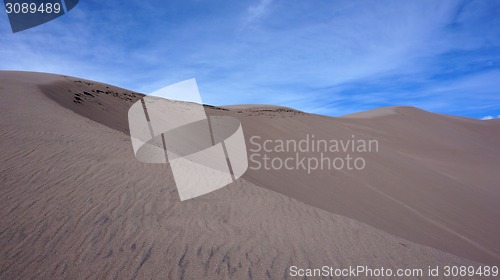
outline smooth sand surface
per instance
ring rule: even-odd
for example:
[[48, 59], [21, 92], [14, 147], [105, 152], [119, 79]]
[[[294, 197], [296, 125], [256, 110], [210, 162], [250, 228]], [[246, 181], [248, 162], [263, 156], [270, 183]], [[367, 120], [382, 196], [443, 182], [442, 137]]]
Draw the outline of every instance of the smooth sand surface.
[[[304, 114], [282, 114], [273, 116], [257, 115], [241, 118], [247, 135], [259, 135], [264, 139], [304, 139], [307, 134], [314, 135], [316, 139], [350, 139], [354, 134], [356, 139], [376, 139], [379, 144], [379, 152], [360, 154], [366, 161], [366, 168], [362, 170], [323, 170], [309, 174], [304, 170], [249, 170], [244, 177], [255, 184], [287, 195], [319, 208], [364, 222], [392, 234], [454, 254], [490, 264], [500, 263], [500, 157], [500, 123], [440, 115], [409, 107], [399, 107], [392, 110], [396, 113], [374, 118], [333, 118]], [[293, 152], [287, 155], [293, 157]]]
[[369, 119], [388, 116], [395, 115], [397, 114], [397, 111], [398, 107], [393, 106], [391, 107], [387, 107], [377, 108], [372, 110], [355, 113], [342, 116], [342, 118]]
[[127, 109], [140, 95], [126, 90], [77, 78], [37, 73], [1, 71], [0, 76], [0, 151], [2, 158], [0, 173], [0, 279], [287, 279], [289, 265], [315, 269], [327, 265], [343, 268], [352, 265], [392, 268], [424, 268], [428, 266], [484, 263], [499, 264], [500, 231], [498, 174], [500, 143], [498, 122], [486, 122], [442, 116], [411, 108], [397, 108], [394, 117], [355, 120], [323, 117], [294, 111], [241, 112], [208, 107], [207, 113], [235, 116], [242, 121], [245, 136], [258, 135], [272, 139], [301, 139], [307, 133], [313, 133], [318, 137], [349, 137], [352, 133], [380, 139], [380, 153], [369, 155], [367, 169], [357, 173], [331, 171], [308, 175], [303, 172], [250, 170], [237, 182], [207, 195], [183, 202], [179, 200], [169, 165], [144, 164], [135, 159], [127, 131]]

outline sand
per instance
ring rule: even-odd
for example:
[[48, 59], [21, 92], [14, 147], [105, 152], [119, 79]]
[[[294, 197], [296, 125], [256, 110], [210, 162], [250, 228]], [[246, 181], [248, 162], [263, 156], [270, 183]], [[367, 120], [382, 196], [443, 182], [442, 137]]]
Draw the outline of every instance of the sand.
[[331, 171], [310, 175], [300, 172], [251, 170], [234, 184], [201, 197], [180, 203], [169, 165], [143, 164], [135, 159], [128, 134], [127, 109], [141, 95], [120, 88], [72, 77], [39, 73], [0, 71], [0, 131], [2, 162], [0, 170], [0, 279], [288, 279], [290, 265], [306, 268], [319, 268], [324, 265], [342, 268], [359, 265], [390, 268], [425, 268], [429, 266], [499, 264], [500, 235], [498, 170], [499, 163], [499, 123], [438, 115], [412, 108], [394, 108], [395, 114], [374, 118], [331, 118], [284, 109], [242, 110], [207, 107], [207, 113], [214, 115], [231, 115], [241, 120], [247, 140], [252, 134], [279, 140], [286, 137], [299, 139], [309, 132], [319, 137], [349, 137], [352, 133], [380, 139], [380, 152], [369, 156], [367, 169], [357, 173]]

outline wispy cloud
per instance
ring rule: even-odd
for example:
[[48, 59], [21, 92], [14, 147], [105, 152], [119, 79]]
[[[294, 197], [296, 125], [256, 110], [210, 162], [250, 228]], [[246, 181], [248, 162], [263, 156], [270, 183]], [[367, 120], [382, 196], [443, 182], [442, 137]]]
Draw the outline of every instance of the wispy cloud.
[[254, 4], [252, 4], [249, 8], [248, 6], [247, 12], [245, 16], [244, 21], [245, 24], [249, 24], [254, 21], [265, 15], [268, 11], [270, 6], [273, 1], [274, 0], [258, 0], [258, 3]]

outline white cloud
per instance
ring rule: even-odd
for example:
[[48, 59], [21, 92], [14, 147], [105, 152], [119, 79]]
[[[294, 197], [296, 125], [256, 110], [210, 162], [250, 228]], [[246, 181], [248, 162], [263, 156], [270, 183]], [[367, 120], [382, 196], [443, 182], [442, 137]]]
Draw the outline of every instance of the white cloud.
[[484, 117], [480, 119], [482, 120], [487, 120], [496, 119], [500, 119], [500, 115], [497, 115], [496, 117], [489, 115], [488, 116], [484, 116]]
[[263, 16], [267, 12], [269, 7], [273, 0], [260, 0], [258, 4], [251, 6], [247, 9], [247, 15], [245, 19], [245, 23], [248, 24], [254, 21]]

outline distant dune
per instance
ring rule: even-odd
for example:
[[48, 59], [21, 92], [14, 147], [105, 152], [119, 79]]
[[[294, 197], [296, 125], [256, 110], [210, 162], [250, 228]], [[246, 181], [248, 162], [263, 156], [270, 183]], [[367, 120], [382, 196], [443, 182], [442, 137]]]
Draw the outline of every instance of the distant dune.
[[390, 268], [425, 268], [438, 265], [457, 265], [500, 264], [500, 123], [435, 114], [411, 107], [393, 107], [336, 118], [309, 114], [288, 108], [244, 106], [206, 107], [208, 115], [232, 115], [242, 122], [248, 148], [253, 148], [252, 135], [264, 139], [301, 139], [311, 134], [317, 139], [351, 139], [353, 134], [358, 138], [379, 140], [379, 152], [366, 154], [366, 168], [362, 170], [323, 170], [309, 174], [304, 170], [248, 170], [243, 177], [227, 187], [197, 198], [180, 202], [169, 165], [145, 164], [135, 160], [128, 134], [127, 110], [143, 95], [109, 85], [67, 76], [39, 73], [0, 71], [0, 152], [2, 159], [0, 176], [0, 279], [289, 279], [289, 266], [316, 268], [326, 265], [342, 268], [359, 265]]

